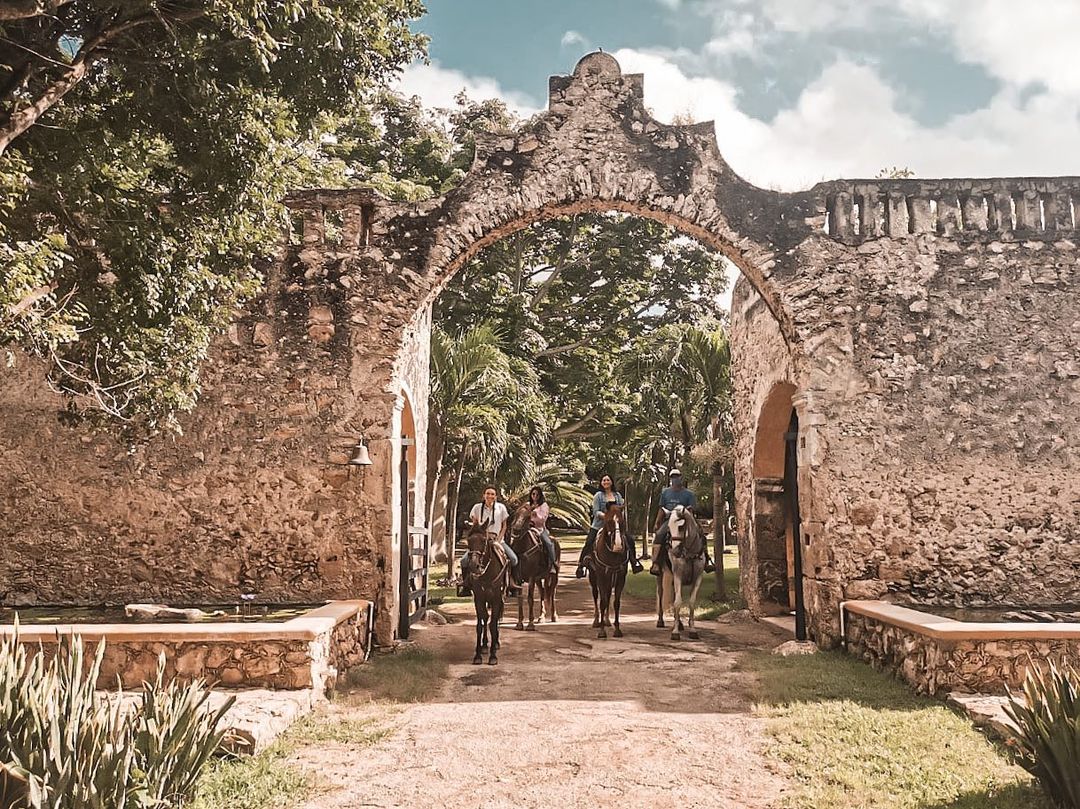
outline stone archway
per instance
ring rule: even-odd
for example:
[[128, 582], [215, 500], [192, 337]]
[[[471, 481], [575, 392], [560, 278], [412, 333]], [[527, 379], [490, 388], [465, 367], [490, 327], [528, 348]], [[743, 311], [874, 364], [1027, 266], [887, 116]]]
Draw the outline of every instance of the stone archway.
[[[884, 597], [898, 602], [1055, 604], [1079, 601], [1080, 379], [1077, 351], [1080, 178], [836, 180], [791, 195], [759, 189], [740, 179], [720, 156], [724, 122], [672, 127], [651, 119], [642, 100], [643, 76], [624, 75], [610, 55], [589, 54], [570, 75], [551, 78], [549, 109], [515, 131], [481, 138], [472, 171], [446, 196], [414, 204], [391, 203], [369, 189], [296, 191], [285, 200], [302, 230], [287, 241], [264, 289], [213, 347], [199, 407], [184, 418], [184, 436], [158, 438], [128, 456], [99, 436], [55, 437], [57, 403], [31, 365], [1, 370], [0, 399], [0, 541], [15, 551], [0, 563], [0, 603], [15, 604], [197, 599], [209, 604], [255, 590], [268, 602], [364, 596], [378, 603], [380, 640], [393, 636], [392, 501], [399, 391], [409, 391], [421, 459], [427, 419], [430, 303], [461, 264], [486, 244], [530, 222], [573, 210], [618, 210], [659, 219], [727, 254], [743, 271], [734, 296], [731, 336], [736, 403], [739, 540], [747, 549], [755, 429], [774, 383], [789, 382], [799, 420], [798, 489], [805, 548], [806, 606], [812, 637], [827, 644], [839, 641], [839, 603], [848, 598]], [[347, 470], [349, 448], [367, 437], [374, 464], [361, 475]], [[743, 592], [754, 607], [753, 582]]]

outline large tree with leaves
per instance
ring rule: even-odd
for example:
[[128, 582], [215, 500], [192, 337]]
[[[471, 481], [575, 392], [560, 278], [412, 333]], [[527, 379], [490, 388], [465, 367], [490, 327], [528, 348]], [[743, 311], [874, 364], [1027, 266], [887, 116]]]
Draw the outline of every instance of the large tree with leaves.
[[123, 0], [0, 0], [0, 176], [7, 206], [0, 213], [0, 342], [32, 349], [52, 359], [52, 380], [78, 403], [125, 420], [141, 418], [155, 425], [192, 404], [198, 391], [198, 371], [214, 331], [237, 299], [258, 286], [258, 261], [279, 238], [283, 192], [339, 167], [319, 154], [320, 128], [334, 124], [424, 47], [407, 23], [423, 10], [418, 0]]

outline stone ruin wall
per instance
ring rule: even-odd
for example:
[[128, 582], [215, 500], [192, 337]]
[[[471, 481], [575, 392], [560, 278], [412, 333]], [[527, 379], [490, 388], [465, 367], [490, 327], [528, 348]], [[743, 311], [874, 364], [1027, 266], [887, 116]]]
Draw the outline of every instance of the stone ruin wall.
[[[183, 435], [163, 435], [129, 448], [112, 436], [58, 423], [62, 400], [48, 389], [40, 363], [25, 357], [0, 372], [0, 562], [0, 603], [5, 605], [120, 604], [130, 602], [235, 603], [243, 592], [266, 602], [307, 602], [336, 598], [365, 598], [377, 603], [376, 636], [385, 643], [392, 637], [396, 557], [392, 541], [397, 443], [389, 441], [397, 386], [402, 383], [417, 396], [417, 418], [426, 418], [429, 311], [395, 313], [392, 306], [375, 309], [393, 293], [347, 256], [312, 255], [302, 247], [290, 250], [270, 274], [264, 295], [247, 306], [213, 348], [202, 374], [202, 395], [195, 411], [182, 418]], [[368, 436], [374, 465], [364, 470], [349, 468], [350, 449], [360, 435]], [[392, 364], [403, 335], [411, 362]], [[355, 315], [361, 309], [381, 315]], [[397, 314], [393, 329], [384, 325]]]
[[[825, 183], [795, 195], [757, 190], [732, 173], [717, 149], [713, 125], [670, 126], [652, 120], [643, 103], [641, 76], [624, 76], [610, 55], [590, 54], [569, 77], [553, 77], [549, 111], [518, 131], [480, 139], [476, 162], [460, 187], [437, 199], [411, 205], [389, 203], [364, 190], [300, 192], [288, 201], [304, 226], [271, 278], [265, 296], [238, 319], [205, 370], [205, 396], [179, 437], [162, 437], [129, 453], [113, 440], [56, 425], [57, 403], [31, 365], [0, 371], [0, 491], [0, 601], [7, 604], [194, 599], [229, 602], [244, 590], [277, 601], [363, 596], [377, 603], [379, 641], [389, 640], [394, 620], [397, 432], [400, 428], [399, 382], [409, 391], [422, 437], [430, 302], [459, 266], [484, 245], [533, 221], [577, 210], [616, 210], [655, 217], [723, 252], [738, 263], [766, 304], [741, 323], [736, 309], [732, 330], [737, 390], [751, 392], [738, 411], [740, 469], [748, 469], [747, 440], [778, 361], [788, 362], [800, 414], [800, 487], [811, 625], [822, 642], [836, 641], [840, 600], [884, 596], [898, 600], [1049, 603], [1078, 600], [1080, 368], [1078, 364], [1077, 221], [1080, 180], [890, 181]], [[357, 435], [370, 437], [375, 465], [361, 475], [344, 466]]]
[[[818, 638], [836, 641], [840, 600], [878, 597], [903, 603], [1045, 605], [1080, 602], [1080, 265], [1077, 243], [1052, 227], [991, 229], [946, 232], [939, 226], [914, 233], [813, 234], [792, 252], [795, 266], [809, 268], [784, 290], [798, 329], [797, 384], [814, 421], [811, 453], [799, 452], [803, 532], [813, 537], [804, 554], [807, 605]], [[757, 404], [755, 385], [772, 366], [769, 333], [752, 307], [733, 311], [733, 354], [749, 366], [735, 369], [736, 390]], [[929, 181], [917, 188], [920, 198], [941, 199], [940, 187]], [[741, 469], [751, 464], [745, 439], [739, 446]], [[747, 509], [747, 484], [742, 484], [741, 512]]]

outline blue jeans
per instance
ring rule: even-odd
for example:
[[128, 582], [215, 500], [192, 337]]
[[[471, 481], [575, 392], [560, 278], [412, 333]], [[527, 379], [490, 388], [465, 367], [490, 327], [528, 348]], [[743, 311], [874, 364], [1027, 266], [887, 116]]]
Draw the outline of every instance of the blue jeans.
[[540, 537], [543, 542], [548, 554], [551, 564], [557, 566], [559, 561], [557, 557], [554, 543], [549, 532], [545, 527], [542, 532]]

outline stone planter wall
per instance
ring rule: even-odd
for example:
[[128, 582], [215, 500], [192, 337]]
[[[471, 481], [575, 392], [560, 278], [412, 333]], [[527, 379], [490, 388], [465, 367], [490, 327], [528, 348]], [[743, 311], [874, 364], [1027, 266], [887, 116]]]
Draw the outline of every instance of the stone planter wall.
[[1006, 688], [1017, 689], [1023, 681], [1031, 661], [1066, 659], [1080, 665], [1080, 624], [971, 623], [956, 621], [880, 602], [851, 602], [845, 608], [845, 634], [848, 651], [872, 664], [876, 668], [892, 672], [922, 693], [937, 695], [955, 691], [978, 693], [1004, 693]]
[[[243, 624], [64, 625], [45, 628], [22, 627], [19, 634], [23, 642], [55, 651], [57, 634], [81, 637], [90, 657], [102, 639], [106, 645], [97, 687], [113, 689], [119, 683], [125, 689], [135, 689], [154, 678], [160, 655], [165, 654], [165, 677], [186, 682], [200, 678], [215, 688], [313, 689], [319, 695], [332, 689], [339, 675], [364, 661], [370, 640], [367, 630], [368, 601], [334, 602], [292, 620], [277, 623]], [[0, 637], [13, 631], [11, 626], [0, 627]]]

